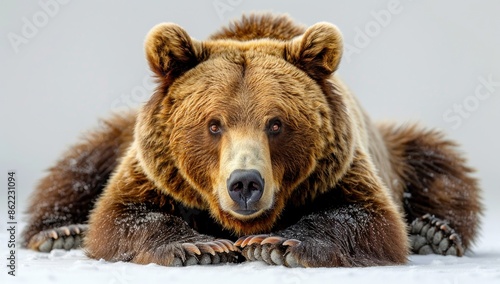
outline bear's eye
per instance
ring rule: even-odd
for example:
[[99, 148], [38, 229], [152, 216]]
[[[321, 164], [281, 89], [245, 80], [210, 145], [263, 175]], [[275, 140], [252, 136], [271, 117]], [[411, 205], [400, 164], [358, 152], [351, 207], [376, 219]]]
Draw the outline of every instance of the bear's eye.
[[212, 121], [209, 125], [209, 131], [213, 134], [219, 134], [221, 131], [220, 123], [216, 121]]
[[278, 119], [274, 119], [270, 121], [268, 129], [269, 134], [273, 134], [273, 135], [277, 134], [281, 132], [282, 124], [280, 120]]

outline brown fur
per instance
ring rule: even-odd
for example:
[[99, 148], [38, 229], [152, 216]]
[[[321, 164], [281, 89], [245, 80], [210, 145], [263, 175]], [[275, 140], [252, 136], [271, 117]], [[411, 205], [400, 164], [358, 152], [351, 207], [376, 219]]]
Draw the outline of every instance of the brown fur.
[[244, 41], [252, 40], [262, 38], [266, 38], [280, 40], [289, 40], [304, 33], [306, 28], [296, 24], [288, 17], [284, 15], [261, 14], [259, 15], [252, 14], [250, 15], [243, 15], [241, 20], [230, 23], [229, 27], [224, 27], [219, 31], [213, 34], [209, 38], [210, 40], [229, 39]]
[[23, 232], [24, 245], [28, 245], [28, 241], [37, 233], [44, 230], [72, 224], [87, 223], [89, 212], [93, 207], [97, 198], [101, 193], [112, 172], [132, 141], [132, 132], [135, 119], [134, 114], [115, 115], [110, 119], [102, 121], [101, 126], [97, 129], [85, 135], [83, 141], [69, 149], [57, 163], [49, 171], [48, 175], [40, 181], [31, 198], [27, 212], [29, 216], [28, 225]]
[[[288, 249], [302, 266], [361, 266], [405, 263], [408, 252], [408, 239], [404, 217], [408, 222], [428, 212], [448, 221], [462, 237], [465, 247], [469, 247], [476, 234], [481, 209], [477, 185], [454, 146], [435, 132], [425, 131], [413, 126], [397, 128], [387, 124], [375, 126], [361, 109], [355, 98], [333, 73], [339, 66], [343, 41], [338, 30], [329, 23], [319, 23], [307, 29], [294, 24], [285, 16], [251, 15], [216, 33], [206, 41], [196, 41], [176, 24], [161, 24], [152, 29], [146, 40], [146, 57], [159, 82], [158, 89], [136, 116], [132, 114], [125, 120], [116, 117], [109, 122], [116, 127], [91, 133], [89, 141], [74, 147], [39, 186], [30, 209], [32, 216], [29, 229], [24, 234], [26, 241], [38, 231], [46, 228], [85, 221], [94, 199], [100, 195], [90, 216], [85, 248], [90, 257], [146, 263], [173, 264], [176, 258], [186, 259], [188, 254], [181, 244], [205, 242], [251, 234], [271, 233], [282, 237], [301, 241], [301, 245]], [[240, 168], [257, 170], [266, 182], [262, 197], [255, 205], [255, 212], [247, 216], [237, 213], [237, 206], [228, 195], [226, 183], [232, 171]], [[82, 177], [93, 192], [78, 212], [70, 204], [82, 198], [69, 190], [71, 182], [80, 178], [64, 166], [76, 155], [97, 169]], [[102, 195], [102, 182], [89, 182], [98, 176], [105, 177], [115, 167], [117, 160], [121, 160]], [[51, 221], [67, 217], [58, 211], [60, 199], [74, 216], [58, 222]], [[280, 131], [276, 134], [269, 132], [270, 122], [280, 121]], [[96, 149], [96, 157], [77, 155], [82, 149]], [[53, 179], [59, 180], [57, 194], [49, 190]], [[221, 131], [215, 134], [207, 131], [213, 124]], [[131, 130], [136, 120], [134, 138]], [[58, 218], [45, 218], [52, 213]]]
[[460, 233], [465, 248], [469, 247], [474, 242], [479, 227], [482, 208], [480, 202], [479, 189], [476, 180], [470, 176], [473, 170], [465, 165], [465, 159], [456, 151], [457, 145], [453, 142], [445, 139], [443, 133], [423, 129], [415, 125], [401, 126], [382, 124], [379, 128], [390, 151], [391, 163], [397, 174], [396, 184], [393, 189], [399, 191], [397, 196], [402, 196], [403, 191], [408, 194], [405, 203], [406, 218], [410, 221], [425, 214], [430, 212], [438, 218], [445, 220]]

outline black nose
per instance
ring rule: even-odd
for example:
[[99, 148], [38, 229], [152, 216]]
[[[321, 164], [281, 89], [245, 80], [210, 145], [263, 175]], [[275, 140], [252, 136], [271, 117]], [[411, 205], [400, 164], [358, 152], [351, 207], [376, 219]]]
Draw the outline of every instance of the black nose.
[[244, 211], [248, 210], [251, 211], [257, 211], [253, 207], [254, 204], [259, 201], [262, 196], [264, 187], [264, 180], [260, 174], [257, 170], [234, 170], [231, 174], [227, 182], [228, 191], [230, 196], [240, 207]]

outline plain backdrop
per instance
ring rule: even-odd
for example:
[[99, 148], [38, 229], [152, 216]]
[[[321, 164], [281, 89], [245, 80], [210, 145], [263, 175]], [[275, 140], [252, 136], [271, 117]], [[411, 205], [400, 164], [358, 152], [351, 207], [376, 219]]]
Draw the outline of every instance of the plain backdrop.
[[185, 28], [190, 35], [200, 40], [245, 12], [260, 11], [287, 13], [298, 22], [308, 26], [321, 21], [333, 22], [343, 33], [347, 48], [338, 72], [373, 118], [401, 121], [420, 121], [427, 126], [441, 129], [462, 145], [462, 149], [477, 173], [483, 189], [483, 198], [487, 208], [483, 235], [487, 235], [488, 227], [499, 223], [500, 179], [499, 162], [500, 84], [500, 1], [386, 1], [259, 1], [241, 0], [175, 1], [72, 1], [41, 0], [37, 1], [1, 1], [0, 8], [0, 185], [0, 220], [4, 221], [7, 171], [16, 170], [18, 179], [18, 207], [24, 207], [37, 181], [59, 156], [87, 130], [97, 125], [98, 118], [108, 116], [110, 112], [138, 106], [146, 100], [153, 88], [143, 51], [143, 40], [150, 28], [161, 22], [174, 22]]

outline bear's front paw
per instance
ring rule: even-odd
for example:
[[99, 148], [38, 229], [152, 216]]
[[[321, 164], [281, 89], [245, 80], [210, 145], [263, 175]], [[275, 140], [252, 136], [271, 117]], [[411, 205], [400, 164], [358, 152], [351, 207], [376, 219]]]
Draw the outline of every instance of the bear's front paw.
[[227, 263], [238, 262], [238, 250], [230, 240], [218, 239], [217, 240], [205, 242], [183, 243], [178, 246], [174, 253], [174, 258], [171, 265], [174, 266], [205, 265], [223, 263]]
[[302, 267], [306, 266], [298, 256], [297, 249], [301, 246], [302, 242], [295, 239], [287, 239], [279, 236], [263, 235], [251, 235], [239, 238], [235, 243], [235, 246], [241, 248], [243, 256], [249, 261], [254, 261], [259, 260], [271, 265], [284, 265], [288, 267]]

